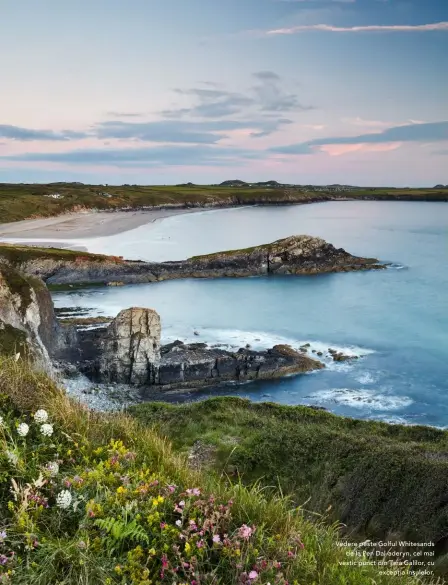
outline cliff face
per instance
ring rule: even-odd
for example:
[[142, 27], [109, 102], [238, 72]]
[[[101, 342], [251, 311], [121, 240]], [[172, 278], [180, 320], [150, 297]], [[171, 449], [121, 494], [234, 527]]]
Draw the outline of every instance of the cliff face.
[[71, 333], [62, 331], [55, 317], [52, 300], [49, 292], [44, 283], [39, 279], [21, 274], [10, 266], [0, 263], [0, 353], [27, 355], [46, 369], [51, 369], [50, 362], [50, 357], [60, 357], [65, 354], [70, 344], [67, 337]]
[[271, 274], [311, 274], [385, 268], [377, 259], [362, 258], [354, 256], [342, 249], [338, 249], [319, 238], [302, 235], [289, 237], [269, 244], [241, 250], [229, 251], [191, 258], [183, 261], [158, 263], [135, 261], [126, 261], [115, 258], [103, 258], [84, 256], [77, 258], [30, 258], [22, 257], [19, 264], [20, 269], [27, 273], [41, 277], [49, 284], [122, 283], [140, 283], [185, 278], [244, 277]]
[[80, 332], [82, 357], [79, 366], [82, 371], [94, 381], [125, 383], [149, 388], [149, 392], [159, 389], [194, 387], [214, 385], [227, 380], [246, 381], [297, 373], [323, 368], [323, 364], [285, 346], [277, 346], [267, 351], [253, 351], [249, 349], [243, 349], [233, 352], [208, 347], [201, 343], [187, 345], [179, 341], [164, 346], [160, 346], [161, 328], [159, 315], [153, 309], [132, 308], [121, 311], [107, 328]]
[[103, 380], [139, 385], [154, 383], [158, 366], [160, 361], [160, 347], [161, 327], [160, 318], [157, 312], [151, 309], [137, 308], [130, 308], [119, 313], [109, 326], [100, 349], [97, 372], [98, 377]]

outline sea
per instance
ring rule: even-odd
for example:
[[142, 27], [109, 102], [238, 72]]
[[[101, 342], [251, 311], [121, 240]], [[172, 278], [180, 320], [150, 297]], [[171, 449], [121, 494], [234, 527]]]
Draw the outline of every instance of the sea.
[[[281, 342], [296, 348], [308, 342], [311, 350], [324, 352], [325, 370], [273, 380], [224, 385], [198, 392], [181, 392], [170, 400], [189, 401], [219, 395], [241, 396], [257, 402], [267, 401], [291, 405], [315, 405], [345, 416], [399, 423], [448, 427], [448, 203], [420, 202], [339, 201], [296, 206], [252, 207], [207, 211], [170, 217], [114, 236], [77, 241], [93, 252], [121, 255], [127, 258], [159, 261], [183, 259], [195, 255], [262, 244], [292, 235], [305, 234], [320, 237], [352, 254], [376, 258], [391, 264], [388, 270], [306, 276], [272, 276], [236, 279], [192, 279], [116, 287], [105, 287], [52, 293], [56, 307], [84, 307], [93, 315], [115, 316], [121, 309], [133, 306], [149, 307], [158, 311], [162, 321], [162, 343], [178, 339], [237, 348], [249, 345], [255, 349], [268, 348]], [[360, 356], [359, 360], [337, 363], [326, 355], [329, 348]]]

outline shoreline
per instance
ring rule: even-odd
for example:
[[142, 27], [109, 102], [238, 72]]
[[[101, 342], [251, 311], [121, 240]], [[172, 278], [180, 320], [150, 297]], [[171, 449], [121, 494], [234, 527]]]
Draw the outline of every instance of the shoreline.
[[[207, 208], [178, 208], [173, 210], [168, 209], [115, 211], [96, 211], [74, 212], [47, 218], [20, 220], [22, 221], [0, 224], [0, 240], [6, 242], [17, 239], [14, 243], [49, 245], [57, 241], [60, 247], [74, 247], [70, 244], [58, 240], [81, 240], [111, 236], [126, 232], [147, 224], [153, 223], [159, 220], [178, 215], [210, 210]], [[87, 250], [81, 246], [74, 249]]]

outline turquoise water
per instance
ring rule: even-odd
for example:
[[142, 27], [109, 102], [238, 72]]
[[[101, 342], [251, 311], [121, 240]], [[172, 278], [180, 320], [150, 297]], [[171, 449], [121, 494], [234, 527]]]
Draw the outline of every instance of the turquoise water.
[[152, 307], [161, 313], [164, 339], [168, 341], [176, 338], [239, 346], [249, 343], [255, 348], [268, 347], [280, 342], [298, 346], [308, 341], [315, 350], [338, 348], [364, 355], [356, 362], [336, 364], [327, 360], [326, 370], [304, 375], [237, 386], [230, 385], [192, 396], [182, 394], [179, 399], [195, 399], [211, 394], [237, 394], [257, 401], [270, 400], [287, 404], [315, 404], [337, 413], [356, 417], [448, 427], [448, 203], [379, 202], [338, 202], [275, 208], [244, 208], [177, 216], [115, 236], [86, 242], [90, 250], [153, 260], [181, 259], [196, 254], [263, 243], [288, 235], [304, 233], [320, 237], [355, 254], [375, 257], [394, 264], [392, 269], [380, 271], [300, 277], [267, 277], [243, 279], [187, 280], [53, 294], [56, 306], [91, 306], [98, 314], [115, 315], [119, 310], [133, 305]]

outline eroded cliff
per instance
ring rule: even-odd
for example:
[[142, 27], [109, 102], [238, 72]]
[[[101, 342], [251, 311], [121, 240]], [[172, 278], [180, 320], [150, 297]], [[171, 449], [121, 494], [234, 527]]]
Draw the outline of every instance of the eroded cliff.
[[71, 252], [64, 250], [43, 250], [38, 253], [31, 248], [21, 248], [22, 254], [11, 254], [9, 249], [5, 247], [0, 252], [6, 260], [28, 274], [38, 276], [51, 285], [110, 284], [151, 282], [184, 278], [205, 278], [257, 276], [271, 274], [316, 274], [321, 273], [381, 269], [386, 266], [376, 259], [357, 257], [340, 248], [336, 248], [322, 239], [304, 235], [290, 237], [268, 244], [245, 249], [228, 251], [190, 258], [182, 261], [160, 262], [127, 261], [120, 258]]

